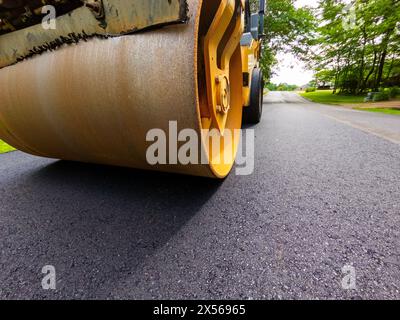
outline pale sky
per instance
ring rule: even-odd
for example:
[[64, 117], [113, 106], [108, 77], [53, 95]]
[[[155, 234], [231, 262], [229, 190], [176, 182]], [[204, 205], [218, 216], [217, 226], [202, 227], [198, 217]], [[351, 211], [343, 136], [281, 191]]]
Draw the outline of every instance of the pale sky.
[[272, 78], [271, 81], [276, 84], [284, 83], [293, 84], [300, 86], [309, 83], [313, 78], [313, 71], [307, 69], [304, 64], [291, 54], [278, 54], [278, 65], [274, 69], [275, 74]]
[[[291, 54], [286, 54], [282, 53], [277, 56], [279, 62], [277, 66], [274, 70], [275, 75], [273, 76], [271, 81], [276, 84], [283, 83], [294, 84], [299, 86], [304, 85], [313, 80], [313, 72], [307, 69], [303, 63], [297, 59]], [[317, 4], [317, 0], [296, 0], [296, 6], [299, 7], [308, 6], [315, 7]]]

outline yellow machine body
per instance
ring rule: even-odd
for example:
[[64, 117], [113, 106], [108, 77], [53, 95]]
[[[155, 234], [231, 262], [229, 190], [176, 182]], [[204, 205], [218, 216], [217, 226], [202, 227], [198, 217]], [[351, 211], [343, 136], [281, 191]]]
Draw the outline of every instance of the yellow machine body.
[[259, 67], [260, 56], [261, 52], [261, 42], [253, 39], [250, 45], [241, 46], [242, 58], [242, 72], [246, 80], [243, 85], [243, 107], [250, 107], [250, 96], [252, 81], [252, 73], [255, 69]]
[[[4, 64], [0, 71], [0, 138], [20, 150], [35, 155], [51, 158], [113, 165], [210, 177], [223, 178], [228, 175], [234, 163], [240, 136], [225, 137], [227, 131], [232, 132], [241, 128], [244, 96], [243, 83], [243, 70], [248, 70], [256, 57], [256, 47], [244, 48], [239, 45], [243, 29], [243, 0], [188, 0], [184, 4], [186, 19], [182, 12], [182, 1], [149, 0], [150, 2], [176, 4], [164, 17], [148, 6], [142, 7], [142, 17], [154, 17], [154, 11], [159, 18], [141, 20], [148, 21], [140, 26], [145, 29], [155, 24], [165, 27], [138, 33], [112, 36], [105, 38], [96, 37], [97, 31], [93, 31], [94, 37], [71, 44], [62, 45], [53, 50], [30, 55], [16, 63], [5, 48], [5, 44], [13, 43], [23, 52], [44, 39], [37, 25], [0, 36], [0, 63]], [[145, 157], [150, 143], [145, 139], [151, 129], [161, 129], [168, 133], [170, 122], [177, 123], [177, 130], [194, 129], [200, 138], [200, 153], [206, 154], [209, 161], [205, 164], [180, 164], [173, 161], [167, 164], [150, 165]], [[209, 130], [216, 130], [222, 143], [215, 153], [214, 140], [205, 134]], [[39, 32], [34, 43], [20, 42], [29, 30]], [[122, 23], [116, 31], [124, 33], [125, 28], [132, 28], [132, 22], [128, 27]], [[68, 17], [63, 16], [57, 19], [61, 26]], [[132, 0], [136, 4], [145, 3], [141, 0]], [[62, 33], [67, 32], [65, 28], [58, 30]], [[52, 38], [56, 36], [45, 34]]]

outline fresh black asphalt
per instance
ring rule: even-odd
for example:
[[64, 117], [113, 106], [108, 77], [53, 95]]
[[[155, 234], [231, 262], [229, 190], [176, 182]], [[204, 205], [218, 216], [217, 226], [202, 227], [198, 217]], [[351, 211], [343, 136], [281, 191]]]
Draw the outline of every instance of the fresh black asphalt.
[[[0, 155], [0, 299], [36, 299], [105, 298], [141, 299], [145, 298], [180, 299], [198, 298], [203, 299], [324, 299], [340, 298], [349, 299], [400, 299], [400, 145], [326, 116], [323, 111], [292, 95], [283, 97], [273, 93], [266, 104], [262, 123], [256, 127], [255, 173], [249, 177], [232, 175], [222, 181], [44, 159], [17, 152]], [[57, 290], [44, 291], [41, 286], [42, 268], [45, 264], [56, 267]], [[352, 265], [356, 273], [356, 290], [345, 290], [342, 286], [342, 267]], [[393, 116], [375, 115], [392, 121], [398, 121]]]

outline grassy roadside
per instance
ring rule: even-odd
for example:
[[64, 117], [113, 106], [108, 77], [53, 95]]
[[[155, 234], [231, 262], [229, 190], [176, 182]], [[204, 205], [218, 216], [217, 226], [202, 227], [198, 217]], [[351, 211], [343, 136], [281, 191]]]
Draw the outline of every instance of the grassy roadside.
[[389, 114], [394, 115], [400, 115], [400, 109], [388, 108], [354, 108], [354, 109], [363, 111], [374, 112]]
[[13, 151], [16, 150], [1, 140], [0, 141], [0, 154], [9, 152], [11, 151]]
[[320, 91], [312, 92], [307, 93], [305, 92], [300, 93], [301, 96], [311, 101], [318, 103], [332, 105], [336, 105], [358, 110], [365, 111], [382, 113], [394, 115], [400, 115], [400, 101], [397, 100], [393, 101], [375, 102], [364, 102], [364, 96], [338, 95], [334, 94], [329, 90]]
[[318, 91], [306, 93], [307, 92], [300, 93], [301, 96], [312, 101], [317, 103], [337, 105], [353, 103], [363, 103], [364, 101], [364, 97], [362, 96], [340, 95], [332, 94], [332, 91], [328, 90], [323, 90], [325, 91], [320, 90], [322, 91]]

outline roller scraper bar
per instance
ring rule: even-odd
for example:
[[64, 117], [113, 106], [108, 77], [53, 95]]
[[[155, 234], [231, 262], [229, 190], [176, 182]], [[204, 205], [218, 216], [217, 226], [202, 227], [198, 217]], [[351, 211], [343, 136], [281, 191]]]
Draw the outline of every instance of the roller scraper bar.
[[[74, 43], [92, 37], [109, 37], [132, 33], [151, 28], [172, 24], [184, 23], [188, 20], [187, 0], [0, 0], [0, 68], [10, 65], [33, 55], [56, 49], [66, 43]], [[44, 18], [50, 13], [48, 6], [52, 6], [56, 15], [55, 18], [56, 28], [44, 28], [42, 23]]]

